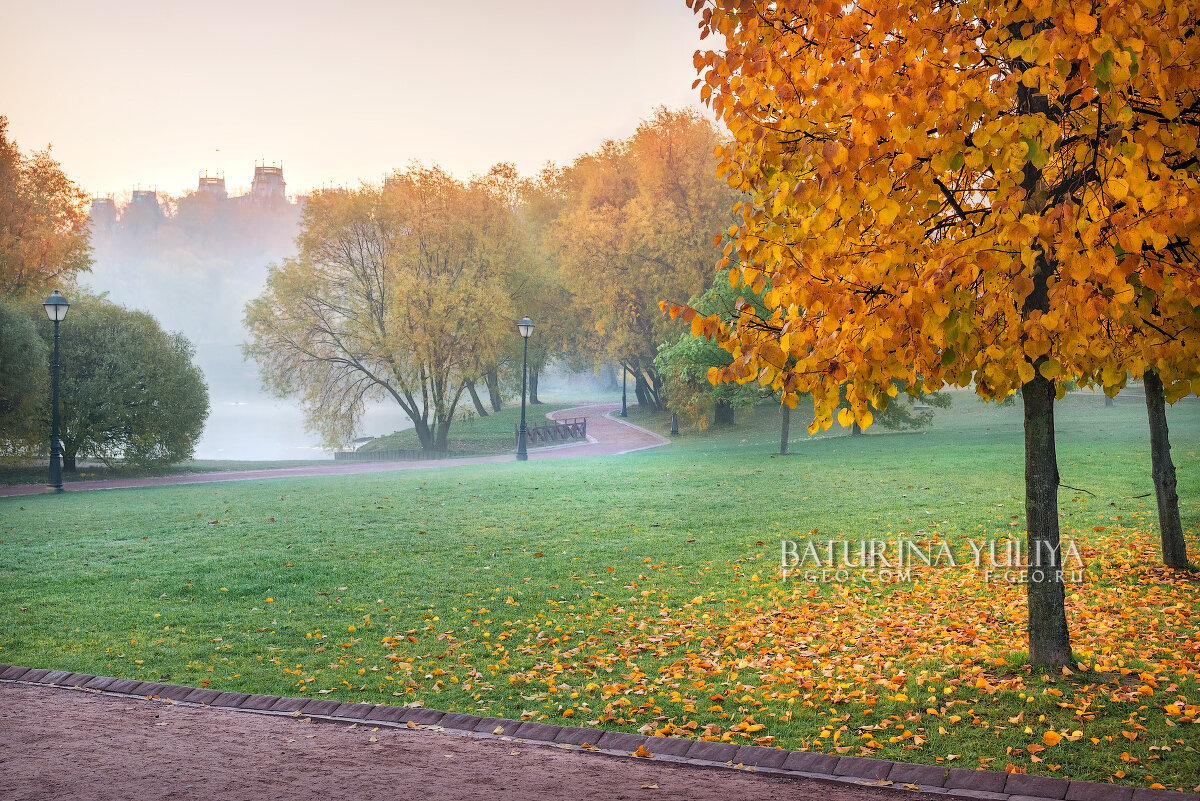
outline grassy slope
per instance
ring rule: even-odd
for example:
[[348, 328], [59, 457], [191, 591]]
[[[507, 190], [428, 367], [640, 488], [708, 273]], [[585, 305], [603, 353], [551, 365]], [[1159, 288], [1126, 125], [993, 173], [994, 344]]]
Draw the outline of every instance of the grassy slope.
[[[394, 702], [627, 729], [708, 726], [713, 737], [855, 753], [865, 749], [887, 758], [1003, 769], [1006, 763], [1053, 775], [1192, 789], [1200, 766], [1186, 704], [1200, 704], [1197, 670], [1200, 587], [1153, 570], [1154, 517], [1143, 407], [1129, 400], [1108, 411], [1092, 398], [1070, 397], [1059, 406], [1059, 457], [1063, 483], [1091, 491], [1061, 493], [1064, 534], [1086, 544], [1090, 579], [1068, 591], [1077, 653], [1094, 671], [1071, 677], [1036, 677], [1020, 669], [1021, 588], [983, 584], [962, 572], [933, 573], [902, 585], [813, 585], [779, 579], [779, 542], [785, 538], [878, 538], [899, 535], [962, 538], [1021, 534], [1022, 498], [1021, 410], [991, 408], [962, 395], [929, 433], [807, 439], [798, 413], [792, 457], [779, 458], [775, 412], [759, 412], [756, 425], [680, 437], [672, 446], [621, 457], [437, 468], [428, 471], [210, 485], [0, 500], [0, 658], [3, 662], [250, 691]], [[1200, 405], [1185, 401], [1169, 412], [1190, 553], [1200, 554]], [[1051, 727], [1081, 739], [1029, 753]]]

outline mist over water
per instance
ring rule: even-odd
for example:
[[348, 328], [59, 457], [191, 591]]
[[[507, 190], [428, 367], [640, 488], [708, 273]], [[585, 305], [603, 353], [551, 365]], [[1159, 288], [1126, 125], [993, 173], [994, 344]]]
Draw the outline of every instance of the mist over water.
[[[107, 293], [111, 301], [152, 314], [166, 330], [182, 332], [196, 347], [195, 361], [204, 374], [209, 389], [210, 413], [194, 457], [201, 459], [269, 460], [333, 458], [319, 443], [319, 436], [306, 431], [303, 413], [296, 402], [278, 399], [262, 391], [256, 364], [244, 360], [239, 346], [248, 338], [242, 320], [244, 305], [262, 291], [270, 264], [295, 255], [294, 243], [304, 199], [287, 200], [281, 172], [264, 175], [278, 181], [256, 181], [247, 195], [226, 196], [222, 180], [177, 199], [139, 191], [124, 202], [100, 201], [93, 203], [92, 238], [95, 259], [91, 272], [81, 276], [81, 286], [94, 293]], [[359, 431], [365, 435], [380, 436], [412, 425], [395, 403], [370, 406]]]

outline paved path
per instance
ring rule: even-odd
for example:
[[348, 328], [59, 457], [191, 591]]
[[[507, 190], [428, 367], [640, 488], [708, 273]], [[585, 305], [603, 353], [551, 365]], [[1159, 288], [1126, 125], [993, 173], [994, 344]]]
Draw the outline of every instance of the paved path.
[[[356, 474], [515, 461], [515, 454], [431, 461], [364, 462], [333, 462], [328, 464], [254, 470], [211, 472], [155, 477], [64, 482], [64, 490], [71, 491], [111, 489], [294, 477]], [[585, 405], [556, 411], [546, 416], [552, 419], [587, 417], [588, 442], [529, 449], [529, 458], [535, 460], [613, 455], [669, 444], [670, 440], [610, 415], [620, 407], [619, 403]], [[39, 494], [46, 492], [43, 483], [0, 487], [0, 497]]]
[[574, 801], [642, 800], [649, 801], [724, 801], [731, 798], [784, 801], [820, 798], [824, 801], [934, 801], [941, 796], [868, 787], [848, 779], [833, 785], [812, 779], [676, 763], [657, 758], [641, 759], [590, 752], [568, 744], [533, 744], [523, 739], [454, 733], [437, 726], [409, 728], [368, 721], [321, 722], [312, 717], [258, 714], [93, 692], [0, 682], [0, 798], [13, 801], [87, 801], [91, 799], [242, 799], [292, 801], [308, 799], [404, 799], [537, 801], [568, 798]]

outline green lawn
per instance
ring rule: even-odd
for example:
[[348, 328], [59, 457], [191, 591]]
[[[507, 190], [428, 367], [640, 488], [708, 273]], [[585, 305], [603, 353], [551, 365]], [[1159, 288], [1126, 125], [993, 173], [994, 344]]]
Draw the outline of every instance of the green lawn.
[[[816, 583], [779, 574], [783, 540], [944, 540], [962, 555], [966, 540], [1023, 535], [1021, 409], [996, 409], [961, 393], [927, 433], [806, 437], [806, 413], [794, 414], [792, 456], [778, 458], [778, 410], [758, 410], [735, 428], [686, 433], [669, 446], [618, 457], [455, 467], [367, 475], [199, 485], [0, 500], [0, 662], [254, 692], [424, 705], [443, 709], [857, 754], [959, 767], [1022, 768], [1034, 773], [1191, 790], [1200, 779], [1195, 722], [1200, 715], [1200, 582], [1155, 568], [1157, 536], [1143, 407], [1132, 399], [1106, 410], [1096, 398], [1071, 395], [1057, 407], [1062, 483], [1081, 489], [1061, 492], [1063, 537], [1077, 542], [1086, 568], [1082, 581], [1068, 586], [1068, 609], [1080, 673], [1044, 676], [1022, 668], [1023, 589], [970, 568], [916, 569], [909, 579]], [[1169, 411], [1190, 553], [1200, 556], [1200, 403], [1185, 400]]]
[[[483, 417], [476, 416], [468, 401], [467, 407], [460, 407], [460, 412], [469, 411], [465, 418], [454, 422], [449, 431], [448, 451], [457, 454], [491, 454], [513, 452], [515, 427], [520, 421], [520, 406], [511, 406]], [[396, 449], [401, 450], [418, 450], [421, 446], [414, 429], [406, 429], [371, 441], [359, 449], [364, 452]], [[547, 424], [546, 414], [575, 404], [565, 403], [540, 403], [526, 406], [527, 426]]]

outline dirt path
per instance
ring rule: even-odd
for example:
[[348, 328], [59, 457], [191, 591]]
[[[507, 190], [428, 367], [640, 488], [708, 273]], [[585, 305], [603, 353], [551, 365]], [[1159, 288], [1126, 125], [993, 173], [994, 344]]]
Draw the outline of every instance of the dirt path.
[[442, 732], [328, 723], [102, 695], [69, 689], [0, 683], [0, 798], [45, 801], [87, 801], [91, 799], [287, 799], [436, 799], [443, 801], [477, 799], [605, 801], [628, 799], [695, 801], [736, 798], [841, 801], [932, 801], [934, 796], [738, 771], [615, 757], [511, 740], [483, 739]]
[[[71, 491], [111, 489], [294, 477], [356, 474], [515, 461], [515, 456], [510, 453], [492, 456], [432, 461], [341, 463], [331, 461], [328, 465], [315, 465], [271, 469], [199, 473], [156, 477], [64, 482], [64, 490]], [[612, 455], [668, 444], [670, 440], [627, 422], [608, 416], [620, 407], [619, 403], [585, 405], [557, 411], [548, 415], [552, 419], [587, 417], [588, 442], [529, 449], [529, 459], [536, 460]], [[45, 486], [40, 484], [0, 487], [0, 497], [6, 497], [45, 493]]]

